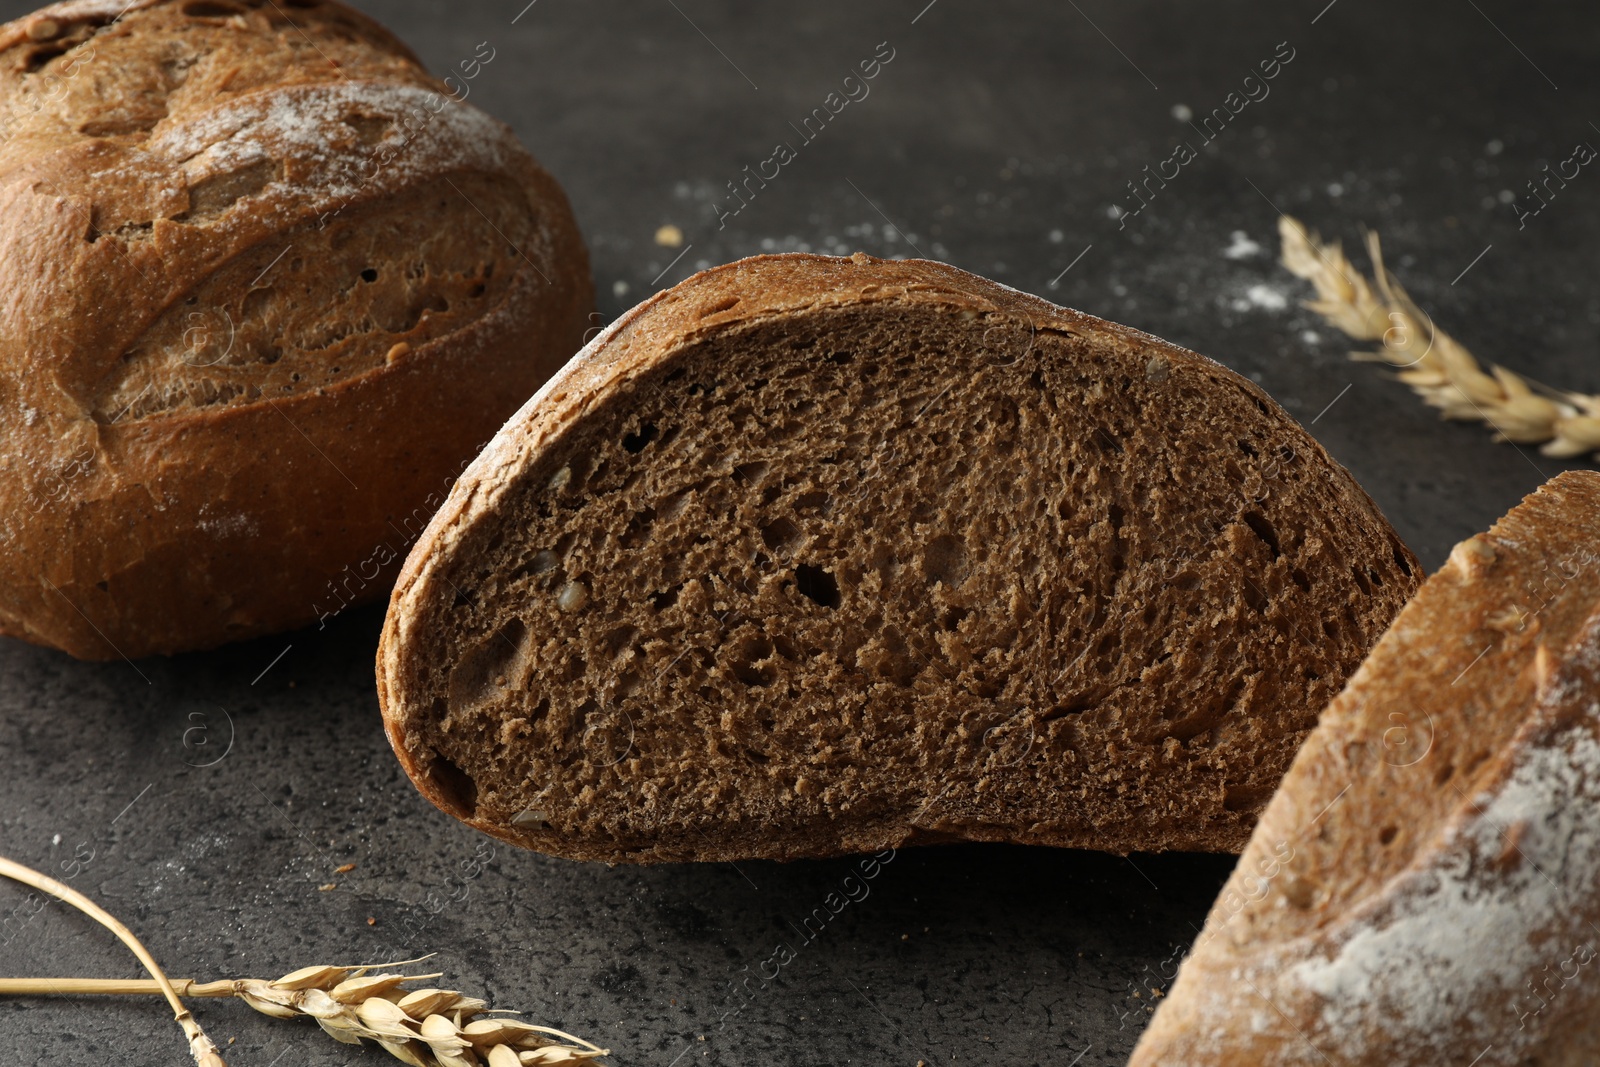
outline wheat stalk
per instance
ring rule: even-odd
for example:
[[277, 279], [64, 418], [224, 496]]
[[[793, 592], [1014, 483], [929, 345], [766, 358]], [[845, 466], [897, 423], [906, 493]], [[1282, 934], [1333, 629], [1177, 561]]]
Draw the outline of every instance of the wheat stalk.
[[182, 1003], [173, 985], [149, 951], [127, 927], [86, 897], [62, 883], [4, 857], [0, 857], [0, 876], [31, 886], [72, 906], [108, 929], [131, 950], [152, 977], [151, 990], [164, 996], [173, 1009], [176, 1021], [184, 1032], [197, 1067], [228, 1067], [217, 1048]]
[[1543, 454], [1566, 459], [1592, 453], [1600, 460], [1600, 397], [1552, 389], [1496, 365], [1486, 372], [1470, 352], [1423, 313], [1384, 265], [1379, 237], [1373, 232], [1366, 233], [1366, 246], [1375, 271], [1371, 282], [1351, 265], [1337, 241], [1325, 242], [1296, 219], [1285, 215], [1279, 218], [1283, 265], [1292, 273], [1313, 283], [1318, 298], [1303, 305], [1355, 340], [1380, 342], [1378, 350], [1351, 352], [1352, 359], [1384, 363], [1398, 370], [1398, 378], [1447, 419], [1484, 422], [1495, 431], [1495, 440], [1541, 445]]
[[438, 978], [439, 974], [372, 973], [377, 967], [316, 966], [299, 969], [277, 980], [240, 979], [201, 983], [191, 979], [170, 980], [130, 930], [81, 894], [35, 871], [0, 856], [0, 875], [33, 886], [74, 906], [112, 930], [139, 957], [153, 980], [38, 979], [30, 978], [0, 979], [0, 995], [162, 994], [172, 1005], [199, 1067], [227, 1067], [218, 1050], [183, 1006], [180, 997], [235, 997], [275, 1019], [312, 1018], [333, 1038], [351, 1045], [371, 1040], [411, 1067], [520, 1067], [582, 1063], [610, 1052], [559, 1030], [500, 1016], [474, 1018], [490, 1011], [486, 1002], [452, 990], [408, 987], [412, 983]]

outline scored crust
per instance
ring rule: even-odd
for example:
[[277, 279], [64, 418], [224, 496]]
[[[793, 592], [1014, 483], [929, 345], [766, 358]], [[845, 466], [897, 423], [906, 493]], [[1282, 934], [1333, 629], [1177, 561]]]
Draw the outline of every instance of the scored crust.
[[1544, 485], [1487, 532], [1456, 546], [1447, 565], [1427, 581], [1320, 720], [1268, 808], [1132, 1060], [1132, 1064], [1249, 1067], [1314, 1063], [1400, 1067], [1453, 1063], [1512, 1067], [1592, 1064], [1600, 1053], [1593, 960], [1600, 945], [1600, 822], [1600, 535], [1600, 473], [1572, 470]]
[[379, 695], [393, 748], [420, 789], [441, 808], [509, 841], [580, 858], [639, 861], [837, 854], [930, 839], [1014, 840], [1111, 849], [1237, 849], [1315, 716], [1419, 581], [1417, 563], [1348, 475], [1258, 388], [1212, 361], [1132, 330], [1069, 311], [941, 264], [797, 255], [758, 257], [702, 273], [626, 314], [529, 401], [466, 472], [413, 551], [397, 583], [378, 656]]
[[502, 124], [449, 95], [408, 49], [369, 18], [332, 0], [277, 4], [257, 0], [61, 3], [0, 27], [0, 485], [0, 632], [94, 659], [183, 651], [311, 623], [383, 595], [405, 552], [462, 467], [510, 413], [580, 345], [592, 296], [586, 253], [563, 193]]

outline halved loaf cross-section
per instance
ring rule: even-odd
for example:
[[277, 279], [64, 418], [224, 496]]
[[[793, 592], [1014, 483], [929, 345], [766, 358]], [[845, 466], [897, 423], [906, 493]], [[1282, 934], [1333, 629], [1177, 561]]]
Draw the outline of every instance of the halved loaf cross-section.
[[794, 255], [756, 258], [706, 272], [641, 305], [595, 341], [527, 404], [462, 478], [409, 560], [392, 602], [378, 662], [384, 714], [394, 748], [421, 790], [441, 808], [509, 841], [561, 855], [612, 862], [836, 855], [935, 840], [999, 840], [1118, 850], [1237, 850], [1306, 732], [1421, 579], [1416, 562], [1353, 480], [1263, 391], [1218, 364], [1144, 334], [1067, 310], [937, 263]]

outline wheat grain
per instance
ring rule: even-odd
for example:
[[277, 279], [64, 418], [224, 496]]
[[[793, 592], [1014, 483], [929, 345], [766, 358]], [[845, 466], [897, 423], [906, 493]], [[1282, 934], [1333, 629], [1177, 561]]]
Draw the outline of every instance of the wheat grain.
[[[230, 986], [233, 994], [260, 1012], [280, 1018], [310, 1017], [331, 1036], [346, 1043], [375, 1042], [412, 1067], [462, 1067], [574, 1064], [608, 1055], [608, 1051], [561, 1031], [505, 1017], [473, 1018], [489, 1011], [486, 1002], [449, 989], [408, 987], [412, 983], [439, 978], [439, 974], [370, 973], [374, 968], [321, 966], [300, 969], [275, 981], [241, 980], [211, 986]], [[213, 995], [207, 987], [195, 986], [190, 995]]]
[[1318, 298], [1303, 305], [1355, 340], [1380, 342], [1376, 350], [1351, 352], [1353, 359], [1383, 363], [1398, 370], [1397, 378], [1448, 419], [1483, 422], [1495, 430], [1495, 440], [1540, 445], [1544, 455], [1566, 459], [1592, 453], [1600, 460], [1600, 397], [1552, 389], [1497, 365], [1486, 371], [1471, 354], [1423, 313], [1384, 265], [1379, 235], [1369, 232], [1365, 243], [1375, 271], [1371, 282], [1352, 266], [1337, 241], [1325, 242], [1296, 219], [1283, 215], [1279, 222], [1283, 265], [1292, 273], [1313, 283]]
[[[410, 984], [439, 978], [440, 974], [371, 973], [372, 967], [313, 966], [298, 970], [276, 980], [238, 979], [202, 983], [192, 979], [169, 980], [178, 997], [205, 998], [235, 997], [274, 1019], [312, 1018], [334, 1039], [350, 1044], [372, 1041], [412, 1067], [487, 1067], [574, 1064], [609, 1055], [609, 1051], [559, 1030], [497, 1015], [476, 1019], [490, 1011], [486, 1002], [454, 990], [430, 987], [410, 989]], [[0, 995], [147, 994], [161, 991], [156, 981], [63, 979], [0, 979]]]
[[411, 988], [411, 984], [438, 978], [441, 974], [372, 973], [392, 964], [369, 966], [315, 966], [299, 969], [276, 980], [240, 979], [201, 983], [191, 979], [169, 979], [130, 930], [81, 894], [35, 871], [0, 856], [0, 875], [33, 886], [79, 909], [112, 931], [136, 954], [152, 977], [150, 981], [55, 978], [0, 978], [0, 995], [161, 994], [171, 1003], [199, 1067], [227, 1067], [219, 1052], [184, 1006], [179, 997], [236, 997], [263, 1014], [282, 1019], [311, 1018], [334, 1039], [351, 1045], [371, 1040], [411, 1067], [521, 1067], [577, 1064], [608, 1055], [610, 1051], [559, 1030], [489, 1013], [488, 1003], [457, 991], [431, 987]]

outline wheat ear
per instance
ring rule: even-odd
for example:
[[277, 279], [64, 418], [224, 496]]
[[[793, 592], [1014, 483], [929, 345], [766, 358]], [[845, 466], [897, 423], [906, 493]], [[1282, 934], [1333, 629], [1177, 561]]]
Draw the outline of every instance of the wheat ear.
[[1421, 311], [1384, 264], [1378, 234], [1368, 231], [1365, 243], [1375, 271], [1371, 282], [1351, 265], [1337, 241], [1325, 242], [1292, 216], [1279, 217], [1283, 264], [1290, 272], [1313, 283], [1318, 298], [1303, 305], [1355, 340], [1380, 342], [1376, 350], [1350, 353], [1355, 360], [1384, 363], [1398, 370], [1397, 378], [1448, 419], [1483, 422], [1495, 431], [1495, 440], [1542, 445], [1541, 451], [1550, 457], [1570, 458], [1592, 453], [1600, 460], [1600, 397], [1552, 389], [1496, 365], [1486, 372], [1468, 350], [1441, 329]]
[[371, 1040], [411, 1067], [520, 1067], [573, 1064], [609, 1055], [609, 1051], [556, 1029], [502, 1017], [473, 1018], [489, 1011], [487, 1003], [456, 991], [436, 988], [408, 988], [409, 984], [437, 978], [439, 974], [372, 973], [377, 967], [316, 966], [299, 969], [277, 980], [238, 979], [203, 983], [190, 979], [169, 980], [129, 930], [82, 895], [19, 864], [0, 858], [0, 874], [35, 887], [73, 905], [114, 931], [139, 956], [154, 980], [35, 979], [29, 978], [0, 979], [0, 995], [162, 994], [173, 1004], [200, 1067], [227, 1067], [220, 1054], [183, 1007], [179, 997], [235, 997], [275, 1019], [312, 1018], [333, 1038], [352, 1045]]
[[218, 1049], [183, 1004], [173, 985], [149, 951], [127, 927], [86, 897], [62, 883], [4, 857], [0, 857], [0, 876], [28, 885], [70, 905], [108, 929], [131, 950], [152, 977], [152, 990], [163, 995], [173, 1009], [176, 1020], [184, 1032], [197, 1067], [228, 1067]]

